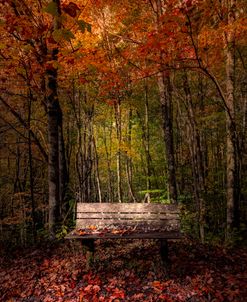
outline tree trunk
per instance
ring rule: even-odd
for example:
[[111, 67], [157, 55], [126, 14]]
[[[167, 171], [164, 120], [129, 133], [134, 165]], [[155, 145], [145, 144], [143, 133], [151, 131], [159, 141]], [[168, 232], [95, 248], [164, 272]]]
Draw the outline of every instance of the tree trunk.
[[57, 70], [47, 70], [48, 84], [48, 94], [47, 98], [48, 120], [48, 147], [49, 151], [48, 172], [49, 199], [49, 227], [51, 239], [55, 239], [55, 227], [59, 220], [60, 216], [60, 212], [59, 173], [59, 136], [58, 123], [59, 107], [57, 91]]
[[32, 139], [30, 129], [31, 131], [31, 121], [32, 105], [33, 97], [31, 89], [29, 87], [28, 110], [28, 114], [27, 123], [29, 128], [28, 135], [28, 147], [29, 167], [29, 173], [30, 191], [31, 205], [32, 227], [33, 239], [35, 243], [37, 240], [37, 233], [36, 226], [37, 222], [36, 213], [36, 203], [34, 195], [34, 186], [33, 167], [33, 162], [32, 143]]
[[[132, 180], [133, 180], [132, 163], [131, 155], [130, 157], [127, 153], [126, 155], [126, 172], [127, 180], [129, 191], [129, 198], [134, 202], [136, 202], [135, 196], [134, 196]], [[131, 153], [132, 137], [132, 110], [130, 107], [128, 117], [127, 136], [128, 147]]]
[[203, 162], [202, 151], [200, 134], [198, 128], [195, 115], [192, 101], [192, 97], [188, 81], [188, 78], [186, 72], [184, 75], [184, 87], [188, 120], [189, 124], [188, 125], [188, 135], [189, 147], [191, 155], [193, 176], [195, 202], [196, 200], [198, 215], [198, 221], [200, 238], [203, 243], [205, 238], [204, 232], [205, 222], [205, 202], [203, 196], [205, 192], [205, 184]]
[[120, 100], [118, 99], [114, 106], [115, 112], [116, 129], [117, 135], [117, 178], [117, 184], [118, 202], [121, 203], [122, 201], [122, 174], [121, 176], [122, 171], [121, 154], [121, 148], [122, 136], [121, 121], [121, 117]]
[[[164, 54], [161, 50], [160, 55], [160, 66], [161, 70], [158, 75], [158, 79], [159, 97], [161, 106], [163, 122], [163, 127], [165, 143], [166, 158], [168, 175], [168, 190], [169, 196], [171, 203], [177, 203], [177, 188], [176, 179], [174, 150], [173, 133], [173, 119], [172, 112], [173, 114], [172, 105], [172, 89], [170, 81], [170, 76], [168, 71], [165, 71]], [[163, 0], [156, 0], [155, 6], [156, 6], [155, 13], [156, 11], [157, 25], [157, 30], [160, 31], [162, 27], [161, 21], [161, 17], [163, 14], [164, 7], [162, 1]]]
[[98, 196], [98, 202], [102, 203], [102, 195], [101, 186], [99, 170], [99, 158], [97, 150], [95, 135], [93, 132], [93, 138], [92, 136], [93, 142], [94, 153], [95, 161], [94, 163], [95, 167], [95, 172], [97, 188]]
[[[59, 120], [61, 111], [58, 98], [57, 83], [57, 67], [53, 66], [46, 70], [47, 86], [46, 93], [47, 91], [47, 103], [48, 125], [48, 148], [49, 152], [48, 167], [48, 175], [49, 197], [49, 230], [51, 239], [55, 239], [56, 227], [60, 219], [60, 204], [59, 171]], [[51, 52], [51, 58], [54, 62], [57, 61], [58, 52], [58, 48], [54, 48]], [[60, 0], [53, 0], [53, 2], [57, 8], [57, 15], [60, 16], [61, 15]], [[60, 22], [57, 16], [54, 20], [53, 29], [56, 30], [60, 28]]]
[[69, 209], [68, 199], [67, 197], [68, 189], [69, 175], [67, 169], [67, 164], [65, 146], [63, 132], [63, 118], [62, 113], [60, 108], [59, 119], [58, 135], [59, 135], [58, 139], [59, 159], [59, 197], [60, 211], [62, 218], [66, 217], [67, 213]]
[[166, 157], [168, 173], [168, 181], [169, 197], [172, 203], [177, 203], [177, 189], [176, 185], [175, 162], [174, 152], [173, 135], [173, 131], [172, 102], [171, 89], [170, 80], [169, 76], [164, 73], [166, 72], [160, 72], [158, 78], [158, 84], [160, 96], [160, 100], [162, 112], [164, 134], [165, 144]]
[[147, 165], [146, 184], [146, 189], [148, 192], [151, 188], [151, 163], [150, 148], [149, 121], [149, 109], [148, 92], [148, 88], [146, 80], [145, 83], [145, 88], [144, 86], [145, 92], [145, 119], [144, 126], [145, 124], [144, 139], [144, 143]]
[[[232, 234], [235, 227], [238, 227], [239, 213], [238, 214], [237, 181], [237, 167], [236, 163], [237, 149], [237, 137], [235, 119], [234, 94], [234, 48], [235, 36], [234, 29], [230, 28], [224, 33], [225, 43], [226, 69], [226, 104], [227, 108], [226, 117], [226, 136], [227, 134], [226, 143], [226, 182], [227, 216], [227, 222], [226, 239], [231, 241]], [[228, 1], [225, 4], [228, 9], [227, 20], [228, 25], [231, 25], [234, 21], [234, 10], [235, 0]]]
[[106, 126], [104, 126], [104, 136], [103, 138], [106, 155], [107, 166], [108, 178], [107, 184], [108, 190], [108, 198], [109, 202], [115, 201], [114, 200], [114, 196], [113, 181], [111, 163], [112, 163], [111, 159], [112, 147], [112, 117], [110, 121], [109, 141], [109, 145], [108, 147], [107, 140], [107, 135]]

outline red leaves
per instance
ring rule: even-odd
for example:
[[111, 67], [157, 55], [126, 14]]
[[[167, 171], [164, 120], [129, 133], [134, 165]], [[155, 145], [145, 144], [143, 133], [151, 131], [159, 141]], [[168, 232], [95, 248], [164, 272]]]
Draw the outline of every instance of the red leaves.
[[124, 291], [119, 289], [120, 288], [115, 288], [113, 291], [112, 295], [110, 297], [109, 301], [115, 301], [113, 300], [117, 299], [121, 298], [119, 299], [123, 299], [125, 298], [125, 294]]
[[63, 7], [63, 11], [67, 14], [73, 18], [75, 18], [77, 16], [77, 12], [81, 11], [80, 10], [80, 9], [75, 3], [71, 2], [67, 5], [64, 5]]
[[173, 262], [169, 273], [170, 277], [165, 274], [160, 262], [157, 245], [150, 242], [135, 241], [118, 243], [114, 241], [110, 246], [104, 245], [105, 241], [101, 241], [100, 245], [96, 247], [96, 256], [99, 260], [90, 272], [84, 271], [85, 265], [85, 259], [79, 245], [72, 249], [64, 246], [37, 251], [18, 257], [8, 263], [1, 261], [5, 265], [0, 268], [0, 301], [36, 301], [40, 300], [48, 302], [106, 302], [141, 301], [145, 302], [158, 301], [175, 302], [195, 301], [199, 302], [210, 301], [218, 302], [222, 301], [245, 301], [246, 291], [247, 252], [243, 250], [235, 252], [230, 256], [220, 250], [207, 251], [206, 247], [201, 248], [195, 244], [192, 248], [188, 243], [171, 244], [170, 258]]
[[92, 235], [97, 235], [104, 236], [104, 234], [110, 234], [121, 235], [128, 234], [135, 231], [135, 227], [131, 228], [130, 227], [126, 229], [127, 228], [110, 228], [112, 227], [106, 228], [102, 228], [95, 226], [90, 226], [86, 229], [83, 229], [75, 230], [74, 234], [77, 235], [81, 236]]

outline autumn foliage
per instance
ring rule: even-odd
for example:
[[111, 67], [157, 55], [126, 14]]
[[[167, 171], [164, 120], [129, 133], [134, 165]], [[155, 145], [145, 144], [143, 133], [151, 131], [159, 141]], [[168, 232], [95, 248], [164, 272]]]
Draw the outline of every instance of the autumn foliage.
[[159, 253], [156, 244], [150, 241], [120, 242], [111, 242], [107, 243], [102, 241], [97, 243], [96, 261], [92, 270], [85, 271], [85, 259], [81, 253], [81, 247], [76, 245], [72, 248], [64, 244], [59, 246], [24, 252], [17, 252], [15, 259], [3, 259], [0, 270], [1, 286], [0, 284], [1, 293], [0, 297], [1, 301], [44, 301], [48, 302], [59, 301], [164, 301], [245, 301], [246, 293], [246, 251], [242, 250], [237, 251], [223, 250], [219, 248], [210, 249], [188, 241], [171, 245], [171, 267], [168, 271], [160, 265]]

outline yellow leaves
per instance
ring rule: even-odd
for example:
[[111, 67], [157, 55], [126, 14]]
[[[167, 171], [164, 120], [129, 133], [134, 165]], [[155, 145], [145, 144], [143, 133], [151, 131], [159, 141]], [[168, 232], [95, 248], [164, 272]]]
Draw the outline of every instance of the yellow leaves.
[[26, 73], [25, 69], [21, 67], [17, 67], [16, 69], [16, 73], [20, 75], [25, 75]]
[[120, 144], [120, 148], [121, 152], [127, 156], [127, 157], [132, 158], [137, 158], [135, 157], [139, 156], [137, 152], [136, 153], [136, 148], [135, 150], [132, 148], [131, 147], [128, 143], [124, 142], [121, 142]]
[[6, 45], [4, 43], [0, 43], [0, 50], [2, 50], [6, 49]]
[[216, 47], [221, 48], [224, 44], [224, 35], [231, 32], [234, 34], [237, 43], [242, 39], [246, 40], [247, 26], [247, 18], [239, 18], [234, 21], [234, 22], [230, 24], [226, 24], [225, 22], [222, 22], [217, 25], [217, 27], [210, 27], [209, 25], [205, 25], [200, 32], [198, 36], [199, 46], [201, 48]]
[[222, 28], [215, 29], [211, 28], [205, 26], [201, 32], [198, 37], [199, 47], [202, 48], [207, 48], [213, 46], [217, 46], [222, 45], [222, 42], [223, 32]]

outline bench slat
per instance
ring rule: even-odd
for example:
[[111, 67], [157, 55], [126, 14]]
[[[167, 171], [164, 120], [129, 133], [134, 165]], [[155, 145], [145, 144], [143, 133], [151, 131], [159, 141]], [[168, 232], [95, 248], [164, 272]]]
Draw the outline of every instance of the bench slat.
[[76, 228], [86, 228], [90, 226], [96, 226], [105, 227], [111, 225], [117, 225], [130, 226], [141, 225], [146, 226], [144, 225], [149, 225], [161, 228], [163, 227], [164, 228], [168, 226], [174, 228], [178, 229], [180, 225], [179, 220], [144, 220], [126, 220], [106, 219], [92, 219], [88, 218], [90, 219], [78, 219], [76, 222]]
[[172, 204], [167, 205], [163, 204], [139, 203], [77, 203], [77, 212], [97, 212], [95, 213], [104, 212], [127, 212], [125, 213], [134, 212], [142, 212], [140, 213], [149, 212], [156, 212], [164, 213], [168, 212], [173, 213], [179, 213], [179, 211], [176, 205], [170, 205]]
[[126, 234], [114, 234], [108, 233], [101, 235], [103, 234], [90, 234], [82, 236], [74, 234], [73, 232], [69, 233], [66, 237], [66, 239], [82, 239], [80, 240], [87, 239], [179, 239], [182, 237], [180, 232], [178, 231], [166, 231], [164, 232], [155, 232], [141, 233], [141, 232]]
[[165, 219], [178, 219], [178, 215], [177, 214], [169, 213], [163, 214], [165, 213], [160, 214], [160, 213], [114, 213], [91, 213], [87, 212], [81, 213], [77, 213], [77, 219], [86, 219], [90, 218], [94, 219], [98, 218], [99, 219], [117, 219], [115, 220], [124, 219], [134, 220], [137, 219], [144, 219], [142, 220], [148, 219], [152, 220], [152, 219], [156, 220]]

